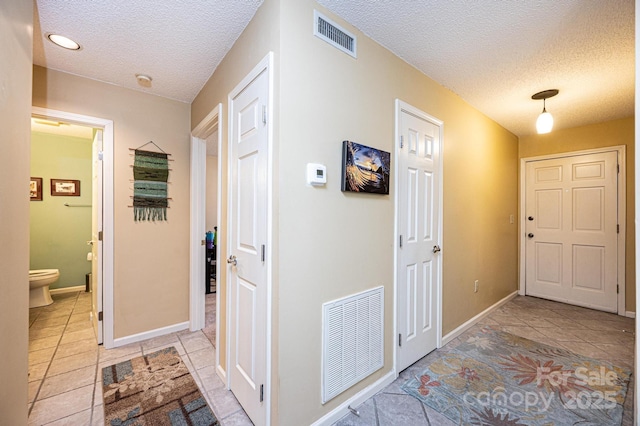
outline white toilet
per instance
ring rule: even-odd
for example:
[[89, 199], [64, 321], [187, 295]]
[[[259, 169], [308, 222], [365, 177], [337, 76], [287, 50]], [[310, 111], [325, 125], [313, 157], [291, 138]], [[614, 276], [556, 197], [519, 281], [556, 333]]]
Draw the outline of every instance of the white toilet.
[[29, 270], [29, 286], [30, 290], [29, 303], [29, 307], [32, 308], [50, 305], [53, 301], [50, 294], [49, 285], [57, 281], [60, 275], [58, 269], [43, 269], [39, 270]]

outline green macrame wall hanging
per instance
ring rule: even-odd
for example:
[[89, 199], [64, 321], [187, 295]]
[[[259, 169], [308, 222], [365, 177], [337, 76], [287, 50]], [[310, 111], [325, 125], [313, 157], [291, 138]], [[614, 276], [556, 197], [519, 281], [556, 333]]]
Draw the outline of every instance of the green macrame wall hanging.
[[[169, 171], [168, 162], [168, 158], [169, 154], [162, 152], [144, 151], [139, 148], [134, 150], [134, 163], [133, 167], [134, 183], [133, 205], [135, 221], [160, 221], [167, 220], [167, 211], [168, 205], [167, 188]], [[148, 142], [153, 144], [157, 147], [156, 143]]]

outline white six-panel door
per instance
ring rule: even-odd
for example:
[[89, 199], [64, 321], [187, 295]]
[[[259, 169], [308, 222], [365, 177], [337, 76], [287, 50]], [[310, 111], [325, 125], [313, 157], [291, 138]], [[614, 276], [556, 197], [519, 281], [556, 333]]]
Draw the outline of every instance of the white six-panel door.
[[525, 208], [526, 294], [611, 312], [617, 312], [617, 178], [618, 174], [617, 153], [614, 151], [527, 162], [525, 174], [526, 180]]
[[232, 391], [254, 424], [263, 425], [267, 421], [265, 396], [267, 361], [267, 269], [266, 259], [268, 195], [267, 191], [268, 141], [267, 111], [269, 88], [268, 70], [263, 70], [258, 76], [238, 91], [237, 95], [230, 97], [229, 108], [230, 113], [229, 170], [229, 245], [228, 274], [230, 297], [230, 382]]
[[439, 326], [438, 296], [441, 265], [440, 252], [440, 206], [441, 200], [440, 187], [441, 123], [404, 104], [399, 102], [398, 127], [400, 146], [397, 150], [398, 183], [397, 216], [398, 243], [397, 256], [397, 325], [398, 332], [396, 370], [401, 371], [437, 347]]

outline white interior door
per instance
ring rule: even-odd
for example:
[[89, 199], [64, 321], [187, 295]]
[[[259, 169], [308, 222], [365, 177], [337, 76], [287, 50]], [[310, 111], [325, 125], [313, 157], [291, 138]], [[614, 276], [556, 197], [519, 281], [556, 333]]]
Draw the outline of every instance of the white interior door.
[[525, 217], [526, 294], [530, 295], [611, 312], [617, 312], [617, 184], [618, 168], [616, 152], [603, 152], [530, 162], [526, 162]]
[[230, 388], [254, 424], [263, 425], [267, 420], [266, 414], [267, 328], [267, 265], [265, 261], [267, 239], [268, 179], [268, 149], [269, 139], [266, 109], [268, 105], [269, 77], [267, 70], [263, 70], [247, 86], [239, 90], [237, 96], [230, 98], [229, 195], [230, 210], [229, 217], [229, 269], [228, 276], [230, 296]]
[[436, 348], [438, 343], [439, 319], [439, 285], [441, 265], [440, 250], [440, 175], [441, 124], [420, 112], [409, 108], [400, 108], [398, 116], [398, 127], [400, 146], [397, 150], [398, 183], [397, 216], [398, 243], [397, 256], [397, 314], [398, 342], [396, 366], [397, 371], [401, 371]]
[[102, 195], [103, 175], [103, 162], [101, 158], [103, 146], [103, 130], [96, 130], [92, 146], [92, 157], [93, 161], [92, 174], [92, 234], [91, 247], [92, 255], [91, 272], [92, 310], [92, 320], [98, 343], [103, 344], [103, 323], [101, 317], [103, 311], [102, 276], [103, 271], [102, 252], [102, 241], [99, 234], [102, 229], [103, 213], [103, 199]]

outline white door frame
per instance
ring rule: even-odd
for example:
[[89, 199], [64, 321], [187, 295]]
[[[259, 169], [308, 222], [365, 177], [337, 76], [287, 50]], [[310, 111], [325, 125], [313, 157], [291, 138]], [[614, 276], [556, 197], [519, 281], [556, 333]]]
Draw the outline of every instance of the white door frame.
[[114, 138], [114, 121], [100, 118], [33, 106], [31, 115], [53, 120], [57, 120], [95, 128], [101, 128], [103, 132], [103, 183], [102, 187], [103, 195], [103, 221], [102, 225], [103, 237], [103, 259], [103, 275], [102, 279], [103, 295], [103, 346], [107, 349], [114, 348], [114, 318], [113, 301], [114, 297], [113, 290], [114, 264], [114, 170], [113, 166]]
[[443, 153], [443, 149], [444, 125], [442, 121], [396, 98], [395, 105], [395, 126], [394, 149], [394, 157], [396, 160], [394, 178], [394, 291], [393, 295], [394, 299], [393, 324], [394, 333], [392, 337], [394, 350], [393, 353], [393, 364], [396, 378], [399, 374], [397, 363], [397, 357], [398, 346], [396, 337], [398, 336], [398, 324], [397, 320], [398, 308], [398, 270], [399, 232], [398, 225], [399, 203], [399, 189], [398, 185], [400, 172], [397, 161], [400, 154], [400, 123], [401, 111], [405, 111], [409, 113], [433, 123], [439, 127], [439, 154], [438, 168], [440, 175], [438, 192], [440, 192], [439, 215], [439, 222], [437, 232], [437, 239], [442, 250], [439, 256], [435, 256], [435, 260], [438, 264], [439, 271], [440, 271], [436, 285], [436, 292], [437, 310], [436, 317], [437, 323], [436, 327], [437, 331], [437, 348], [442, 348], [442, 264], [442, 253], [444, 252], [443, 235]]
[[[222, 104], [218, 104], [191, 132], [191, 183], [190, 194], [191, 198], [190, 227], [190, 331], [196, 331], [205, 327], [205, 293], [203, 289], [205, 278], [204, 240], [206, 223], [206, 140], [214, 131], [217, 126], [218, 132], [217, 144], [218, 150], [218, 174], [221, 170], [222, 124]], [[216, 372], [226, 384], [226, 367], [219, 364], [219, 345], [215, 344]], [[220, 292], [216, 290], [216, 336], [219, 336], [220, 314]], [[217, 217], [221, 219], [221, 180], [218, 175], [217, 184]], [[218, 252], [215, 259], [219, 258]]]
[[600, 153], [616, 151], [618, 156], [619, 171], [617, 180], [618, 184], [618, 214], [617, 219], [619, 227], [617, 242], [617, 268], [619, 292], [617, 297], [618, 315], [627, 316], [625, 303], [626, 277], [625, 273], [626, 237], [626, 147], [622, 145], [586, 150], [574, 151], [522, 158], [520, 164], [520, 202], [519, 237], [520, 243], [519, 288], [518, 295], [526, 295], [526, 239], [521, 237], [526, 225], [525, 220], [526, 172], [526, 164], [529, 162]]
[[[273, 118], [274, 56], [273, 52], [269, 52], [235, 87], [228, 95], [227, 104], [228, 109], [233, 100], [255, 79], [263, 72], [267, 72], [268, 86], [268, 98], [266, 114], [266, 121], [268, 133], [267, 148], [268, 157], [267, 162], [267, 226], [266, 259], [267, 276], [266, 283], [267, 288], [266, 325], [266, 373], [264, 397], [264, 401], [266, 408], [266, 425], [271, 425], [271, 382], [272, 344], [272, 293], [273, 257], [273, 224], [274, 220], [273, 207], [273, 131], [274, 120]], [[227, 305], [226, 326], [226, 349], [227, 371], [230, 371], [231, 345], [235, 343], [231, 341], [231, 311], [230, 306], [231, 281], [229, 278], [226, 283]], [[231, 155], [227, 155], [227, 199], [232, 190], [231, 163]], [[231, 203], [227, 203], [227, 219], [224, 229], [229, 230], [232, 216]], [[232, 252], [230, 232], [226, 232], [226, 253]], [[220, 265], [227, 267], [227, 277], [230, 273], [232, 267], [223, 259]], [[229, 132], [233, 127], [233, 118], [229, 110], [228, 125]], [[232, 139], [227, 137], [227, 153], [231, 152]], [[232, 375], [227, 375], [227, 389], [231, 388]]]

